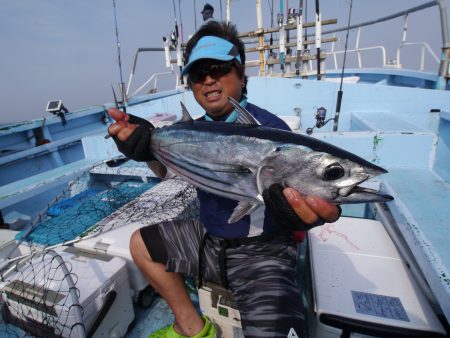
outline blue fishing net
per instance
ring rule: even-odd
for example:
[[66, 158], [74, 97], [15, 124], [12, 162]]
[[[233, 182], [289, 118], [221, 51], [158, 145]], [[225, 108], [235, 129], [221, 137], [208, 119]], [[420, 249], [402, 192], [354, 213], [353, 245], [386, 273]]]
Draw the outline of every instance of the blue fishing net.
[[27, 242], [43, 245], [53, 245], [75, 239], [103, 219], [156, 184], [156, 182], [150, 181], [149, 183], [131, 182], [120, 183], [115, 186], [103, 191], [96, 189], [90, 189], [72, 197], [60, 201], [51, 206], [48, 210], [48, 218], [35, 225], [31, 233], [26, 237], [27, 230], [21, 231], [16, 237], [17, 241], [21, 239], [25, 236]]
[[58, 216], [62, 214], [68, 209], [72, 208], [83, 201], [100, 193], [103, 190], [99, 188], [90, 188], [72, 197], [60, 201], [49, 207], [48, 212], [47, 210], [47, 215], [53, 217]]

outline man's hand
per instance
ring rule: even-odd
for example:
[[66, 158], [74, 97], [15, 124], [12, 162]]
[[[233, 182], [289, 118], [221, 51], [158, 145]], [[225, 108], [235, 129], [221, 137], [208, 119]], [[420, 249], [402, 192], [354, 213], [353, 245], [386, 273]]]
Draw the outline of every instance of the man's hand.
[[110, 108], [107, 113], [117, 122], [110, 125], [108, 129], [109, 136], [111, 135], [119, 150], [121, 152], [127, 157], [136, 161], [150, 161], [155, 160], [150, 151], [151, 131], [154, 127], [149, 121], [133, 115], [124, 113], [116, 108]]
[[294, 231], [304, 231], [323, 224], [326, 222], [334, 222], [340, 217], [341, 211], [340, 207], [329, 203], [321, 198], [310, 196], [302, 197], [300, 193], [292, 188], [284, 188], [279, 184], [273, 184], [267, 189], [263, 191], [263, 196], [266, 206], [269, 210], [275, 223], [285, 230]]

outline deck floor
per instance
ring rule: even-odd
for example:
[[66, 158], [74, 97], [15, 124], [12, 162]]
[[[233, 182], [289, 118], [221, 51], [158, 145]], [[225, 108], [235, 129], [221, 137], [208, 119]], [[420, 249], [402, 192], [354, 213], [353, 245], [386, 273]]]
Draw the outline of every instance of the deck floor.
[[[173, 323], [174, 321], [174, 316], [168, 305], [161, 297], [157, 297], [151, 307], [144, 309], [135, 304], [134, 308], [135, 312], [135, 321], [124, 338], [147, 338], [152, 333], [161, 328]], [[194, 305], [199, 309], [198, 297], [196, 294], [190, 293], [191, 299]]]

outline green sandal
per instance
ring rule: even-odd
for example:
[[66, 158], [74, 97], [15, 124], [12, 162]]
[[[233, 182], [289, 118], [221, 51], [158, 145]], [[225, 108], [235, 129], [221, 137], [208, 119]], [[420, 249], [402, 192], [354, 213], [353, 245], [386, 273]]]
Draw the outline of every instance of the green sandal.
[[[149, 335], [148, 338], [188, 338], [177, 333], [174, 329], [172, 324], [171, 324]], [[216, 330], [213, 324], [208, 317], [202, 316], [203, 321], [204, 320], [205, 324], [202, 330], [196, 335], [191, 338], [216, 338]]]

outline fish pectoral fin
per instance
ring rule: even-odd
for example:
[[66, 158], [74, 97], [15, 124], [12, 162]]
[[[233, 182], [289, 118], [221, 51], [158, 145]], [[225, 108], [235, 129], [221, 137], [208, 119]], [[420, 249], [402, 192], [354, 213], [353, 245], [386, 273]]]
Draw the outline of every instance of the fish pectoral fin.
[[250, 214], [260, 205], [258, 204], [254, 204], [247, 202], [239, 202], [239, 203], [235, 208], [233, 212], [228, 221], [229, 224], [234, 223], [238, 221], [245, 216]]

